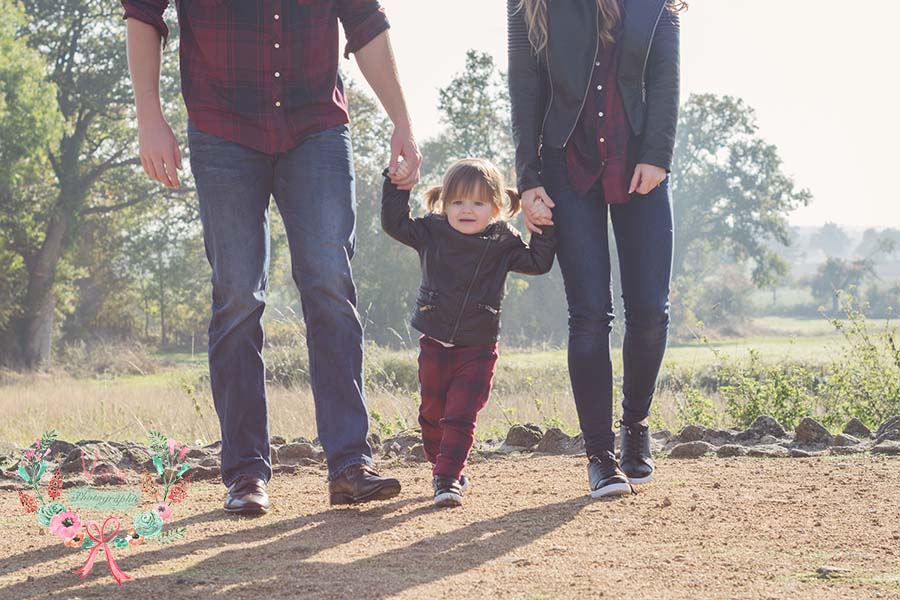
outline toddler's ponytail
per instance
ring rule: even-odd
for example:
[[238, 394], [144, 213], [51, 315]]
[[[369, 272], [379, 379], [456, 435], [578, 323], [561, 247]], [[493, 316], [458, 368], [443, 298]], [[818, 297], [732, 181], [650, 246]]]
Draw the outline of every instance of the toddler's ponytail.
[[521, 198], [517, 190], [513, 188], [506, 188], [505, 192], [508, 198], [509, 204], [507, 208], [507, 213], [509, 217], [512, 217], [518, 213], [521, 209]]
[[441, 200], [442, 186], [435, 186], [425, 192], [425, 205], [428, 211], [433, 212], [441, 212]]

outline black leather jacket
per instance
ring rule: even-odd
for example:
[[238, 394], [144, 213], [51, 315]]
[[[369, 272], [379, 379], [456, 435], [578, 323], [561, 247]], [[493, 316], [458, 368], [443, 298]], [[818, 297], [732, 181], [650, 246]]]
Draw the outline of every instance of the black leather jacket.
[[495, 221], [481, 234], [469, 235], [456, 231], [444, 216], [432, 213], [420, 218], [410, 218], [409, 191], [401, 191], [385, 176], [383, 188], [381, 219], [384, 230], [393, 238], [417, 250], [420, 258], [422, 278], [411, 323], [415, 329], [435, 339], [460, 346], [483, 345], [495, 343], [499, 336], [501, 303], [505, 290], [505, 281], [509, 271], [532, 275], [544, 274], [551, 269], [556, 251], [556, 240], [553, 226], [542, 227], [543, 235], [532, 235], [530, 248], [522, 239], [520, 234], [505, 221]]
[[[520, 192], [541, 186], [539, 149], [542, 144], [558, 148], [565, 147], [579, 119], [586, 97], [599, 41], [597, 3], [592, 0], [548, 0], [548, 48], [537, 57], [529, 41], [524, 8], [519, 10], [519, 0], [507, 0], [508, 15], [509, 87], [512, 111], [512, 128], [516, 151], [517, 184]], [[666, 8], [667, 0], [623, 0], [624, 10], [619, 46], [618, 83], [636, 149], [635, 162], [651, 164], [670, 170], [674, 146], [679, 104], [679, 45], [680, 27], [678, 14]]]

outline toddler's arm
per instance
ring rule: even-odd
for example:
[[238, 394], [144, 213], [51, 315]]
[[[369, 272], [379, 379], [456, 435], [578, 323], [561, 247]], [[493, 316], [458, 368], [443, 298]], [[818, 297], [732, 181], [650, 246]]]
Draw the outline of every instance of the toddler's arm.
[[539, 235], [532, 232], [528, 246], [520, 237], [518, 241], [518, 246], [513, 249], [510, 264], [510, 271], [531, 275], [540, 275], [549, 272], [552, 267], [556, 251], [557, 244], [555, 226], [540, 226], [543, 233]]
[[[404, 244], [419, 249], [427, 236], [427, 229], [424, 220], [420, 218], [411, 218], [409, 202], [410, 192], [398, 189], [388, 176], [388, 169], [383, 172], [384, 178], [381, 214], [382, 227], [390, 236]], [[406, 165], [402, 161], [400, 165]]]

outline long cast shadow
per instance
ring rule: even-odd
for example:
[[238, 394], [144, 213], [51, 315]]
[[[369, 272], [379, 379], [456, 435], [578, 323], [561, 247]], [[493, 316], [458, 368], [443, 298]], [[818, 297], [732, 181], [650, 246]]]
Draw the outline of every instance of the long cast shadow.
[[[569, 522], [591, 501], [586, 498], [578, 497], [553, 504], [520, 510], [500, 517], [482, 520], [447, 533], [435, 534], [406, 546], [347, 563], [303, 561], [308, 557], [327, 549], [356, 539], [359, 527], [350, 527], [346, 516], [325, 513], [321, 524], [252, 549], [230, 549], [204, 560], [181, 573], [153, 575], [128, 583], [137, 591], [142, 588], [148, 593], [161, 587], [186, 597], [194, 597], [202, 592], [192, 590], [192, 585], [215, 584], [216, 588], [227, 588], [229, 597], [244, 597], [239, 586], [247, 584], [246, 597], [355, 597], [378, 598], [391, 596], [412, 588], [465, 572], [529, 544]], [[412, 517], [434, 509], [424, 505], [408, 514], [385, 520], [379, 532]], [[424, 556], [432, 556], [427, 569], [412, 569], [413, 560]], [[99, 594], [114, 593], [117, 586], [112, 583], [91, 588]], [[186, 587], [174, 589], [170, 584], [176, 580]], [[212, 596], [218, 593], [204, 590], [203, 595]]]
[[[385, 515], [413, 503], [422, 502], [425, 498], [407, 498], [398, 501], [361, 508], [328, 509], [312, 514], [275, 522], [237, 533], [242, 541], [256, 542], [313, 524], [314, 526], [301, 532], [319, 540], [331, 540], [332, 544], [303, 546], [306, 552], [298, 552], [299, 545], [290, 547], [291, 554], [302, 559], [314, 553], [352, 541], [364, 533], [376, 532], [389, 529], [417, 515], [419, 510], [385, 519]], [[175, 559], [201, 551], [234, 543], [236, 534], [232, 532], [174, 544], [131, 556], [116, 555], [116, 562], [127, 573], [138, 568]], [[51, 590], [59, 594], [82, 584], [78, 576], [65, 572], [35, 578], [0, 589], [0, 599], [17, 599], [33, 597], [37, 594], [44, 594]], [[195, 523], [233, 518], [226, 515], [218, 509], [173, 524], [184, 525], [193, 519]], [[101, 556], [94, 568], [99, 569], [98, 576], [107, 576], [105, 561]], [[238, 561], [242, 566], [248, 565], [247, 554]], [[58, 554], [57, 558], [73, 552], [67, 548], [62, 548], [70, 552]], [[137, 582], [127, 582], [128, 587]]]

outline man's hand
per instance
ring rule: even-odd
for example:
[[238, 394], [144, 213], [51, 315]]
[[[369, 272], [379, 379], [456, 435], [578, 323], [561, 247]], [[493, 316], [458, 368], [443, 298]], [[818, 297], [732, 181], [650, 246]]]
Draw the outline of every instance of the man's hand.
[[[410, 128], [398, 128], [394, 129], [391, 141], [391, 157], [389, 167], [389, 175], [392, 182], [401, 190], [410, 190], [420, 180], [420, 168], [422, 157]], [[403, 160], [403, 170], [399, 169], [401, 156]]]
[[542, 231], [538, 225], [553, 225], [552, 214], [551, 208], [555, 207], [555, 204], [546, 192], [544, 187], [538, 187], [525, 191], [522, 195], [521, 202], [523, 210], [523, 220], [526, 227], [531, 231], [540, 235]]
[[630, 184], [628, 193], [631, 194], [636, 192], [641, 195], [645, 195], [661, 184], [666, 179], [667, 175], [666, 170], [657, 166], [643, 163], [636, 165], [634, 174]]
[[162, 115], [147, 121], [139, 121], [138, 131], [140, 159], [145, 172], [150, 178], [158, 181], [170, 189], [176, 189], [180, 185], [177, 171], [183, 169], [181, 154], [175, 137], [171, 128]]

